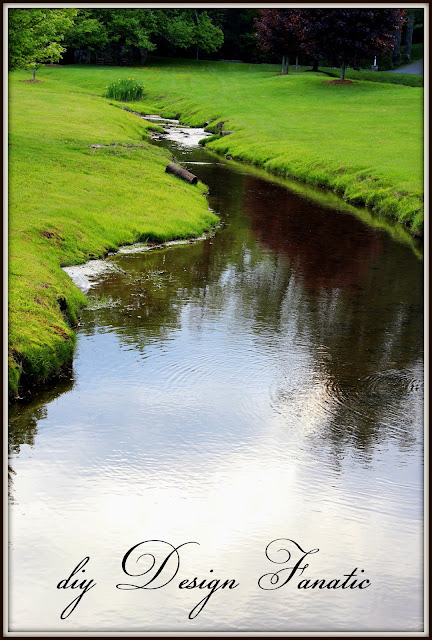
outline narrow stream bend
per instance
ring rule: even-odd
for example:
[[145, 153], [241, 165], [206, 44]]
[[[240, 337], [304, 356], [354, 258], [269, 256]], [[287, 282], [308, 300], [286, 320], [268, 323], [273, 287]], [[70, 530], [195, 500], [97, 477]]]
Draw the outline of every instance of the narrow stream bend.
[[[80, 283], [89, 290], [91, 305], [83, 313], [72, 377], [10, 410], [10, 612], [11, 630], [90, 631], [418, 631], [422, 630], [423, 514], [423, 404], [422, 265], [409, 248], [346, 212], [332, 210], [293, 193], [283, 185], [197, 146], [202, 134], [170, 127], [171, 133], [156, 140], [210, 187], [209, 204], [221, 216], [223, 226], [207, 239], [148, 251], [128, 248], [109, 258], [107, 271]], [[145, 540], [161, 540], [176, 546], [191, 540], [200, 544], [183, 547], [178, 577], [162, 589], [123, 591], [114, 586], [130, 579], [122, 572], [121, 560], [130, 547]], [[283, 568], [264, 555], [268, 543], [280, 538], [293, 540], [306, 550], [318, 549], [304, 574], [278, 590], [262, 590], [259, 577]], [[59, 616], [74, 595], [55, 587], [87, 555], [90, 559], [86, 575], [97, 583], [67, 620]], [[187, 615], [207, 592], [177, 588], [179, 581], [193, 577], [235, 579], [240, 586], [215, 592], [198, 616], [191, 620]], [[297, 589], [300, 578], [333, 580], [356, 570], [371, 581], [366, 590]]]

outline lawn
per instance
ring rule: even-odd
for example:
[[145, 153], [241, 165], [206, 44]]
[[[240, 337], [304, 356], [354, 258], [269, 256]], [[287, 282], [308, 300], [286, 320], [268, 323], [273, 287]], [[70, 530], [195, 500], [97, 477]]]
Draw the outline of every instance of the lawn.
[[[17, 73], [11, 76], [9, 112], [9, 379], [11, 392], [17, 394], [20, 375], [26, 381], [42, 380], [57, 372], [72, 355], [75, 338], [74, 328], [79, 310], [85, 303], [85, 298], [60, 267], [80, 263], [137, 240], [165, 240], [199, 235], [218, 220], [208, 209], [204, 185], [192, 186], [164, 172], [170, 158], [169, 154], [143, 141], [150, 125], [132, 114], [113, 107], [99, 97], [79, 92], [52, 77], [36, 84], [19, 82], [25, 75]], [[102, 148], [91, 148], [95, 144], [107, 145]]]
[[[351, 203], [366, 204], [381, 213], [396, 218], [407, 226], [414, 235], [423, 235], [423, 87], [391, 84], [397, 74], [375, 74], [371, 72], [348, 72], [348, 77], [359, 78], [354, 84], [340, 85], [323, 84], [332, 78], [322, 73], [303, 72], [278, 75], [279, 68], [273, 65], [257, 65], [169, 59], [153, 59], [144, 67], [132, 69], [128, 68], [73, 66], [43, 70], [43, 77], [73, 85], [75, 90], [101, 95], [107, 83], [113, 79], [132, 76], [146, 85], [142, 101], [129, 106], [141, 112], [153, 111], [169, 117], [180, 116], [183, 122], [194, 125], [210, 122], [209, 130], [216, 131], [216, 122], [225, 121], [223, 128], [235, 133], [210, 143], [211, 148], [240, 160], [251, 162], [274, 172], [335, 190]], [[385, 76], [386, 82], [371, 82], [378, 76]]]
[[[423, 232], [423, 88], [371, 81], [367, 71], [354, 85], [323, 84], [332, 78], [323, 74], [304, 71], [281, 76], [277, 66], [160, 59], [153, 59], [143, 68], [72, 66], [45, 68], [37, 72], [41, 83], [23, 83], [29, 74], [21, 71], [10, 74], [9, 129], [10, 182], [9, 186], [10, 330], [10, 379], [12, 391], [16, 393], [22, 372], [29, 379], [44, 379], [57, 371], [73, 352], [74, 334], [72, 327], [85, 300], [60, 267], [103, 255], [110, 249], [145, 238], [162, 240], [201, 234], [217, 220], [208, 210], [202, 185], [195, 188], [163, 172], [170, 156], [142, 140], [151, 125], [117, 107], [122, 105], [102, 97], [106, 87], [113, 79], [133, 77], [146, 86], [143, 100], [128, 105], [132, 110], [179, 118], [190, 126], [208, 124], [209, 131], [218, 132], [218, 124], [233, 134], [215, 139], [208, 145], [216, 151], [262, 167], [277, 174], [289, 176], [336, 191], [351, 203], [367, 204], [376, 211], [402, 221], [415, 236]], [[98, 150], [91, 147], [95, 144], [106, 145]]]

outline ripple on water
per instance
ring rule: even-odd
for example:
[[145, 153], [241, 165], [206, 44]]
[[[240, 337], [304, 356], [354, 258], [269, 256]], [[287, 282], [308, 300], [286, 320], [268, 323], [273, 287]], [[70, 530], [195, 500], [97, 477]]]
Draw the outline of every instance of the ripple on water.
[[[201, 544], [203, 564], [241, 580], [241, 606], [236, 610], [235, 595], [225, 621], [221, 595], [212, 600], [202, 624], [214, 630], [223, 618], [227, 628], [251, 630], [281, 629], [381, 629], [384, 622], [402, 629], [421, 625], [422, 543], [422, 486], [421, 447], [422, 375], [411, 324], [393, 320], [398, 306], [381, 302], [415, 298], [418, 270], [398, 244], [385, 241], [384, 232], [364, 228], [352, 217], [316, 210], [281, 188], [226, 166], [195, 168], [209, 187], [216, 210], [227, 213], [228, 225], [211, 244], [138, 256], [146, 247], [127, 248], [103, 266], [119, 262], [128, 276], [98, 275], [102, 298], [123, 299], [123, 308], [102, 309], [104, 300], [93, 303], [98, 309], [84, 314], [74, 366], [75, 383], [51, 401], [29, 409], [29, 416], [12, 429], [15, 498], [13, 600], [23, 608], [14, 621], [43, 628], [52, 623], [52, 603], [46, 599], [46, 584], [57, 584], [59, 565], [88, 551], [92, 539], [105, 574], [99, 573], [101, 584], [115, 584], [110, 564], [125, 544], [154, 534], [181, 542], [192, 538]], [[287, 534], [302, 543], [321, 547], [322, 571], [315, 565], [316, 575], [340, 575], [351, 566], [363, 566], [372, 573], [375, 586], [358, 598], [343, 593], [337, 602], [322, 591], [303, 596], [296, 589], [275, 591], [263, 606], [263, 594], [252, 590], [258, 576], [269, 568], [262, 551], [270, 540]], [[105, 609], [82, 608], [80, 622], [85, 629], [155, 630], [161, 620], [176, 629], [188, 619], [165, 605], [165, 591], [155, 591], [156, 607], [107, 595]], [[194, 137], [183, 135], [183, 142], [169, 145], [179, 159], [212, 160], [205, 150], [186, 152]], [[313, 241], [318, 236], [329, 255], [347, 234], [349, 247], [333, 270]], [[364, 352], [375, 361], [365, 361], [356, 338], [372, 334], [378, 339]], [[398, 337], [400, 361], [387, 354], [389, 333]], [[336, 292], [320, 307], [320, 301], [331, 288]], [[351, 254], [357, 246], [361, 261], [354, 263]], [[332, 276], [316, 278], [330, 269]]]

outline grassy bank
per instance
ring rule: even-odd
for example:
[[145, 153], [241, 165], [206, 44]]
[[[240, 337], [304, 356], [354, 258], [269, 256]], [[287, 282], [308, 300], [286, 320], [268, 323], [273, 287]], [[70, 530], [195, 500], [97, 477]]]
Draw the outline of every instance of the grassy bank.
[[[413, 235], [423, 235], [423, 88], [360, 80], [350, 85], [323, 84], [331, 79], [321, 73], [304, 72], [278, 75], [279, 68], [273, 65], [258, 65], [160, 59], [151, 61], [146, 67], [131, 69], [103, 67], [75, 66], [43, 70], [43, 76], [74, 85], [75, 90], [101, 95], [110, 80], [132, 75], [146, 86], [143, 101], [130, 106], [136, 110], [157, 112], [169, 117], [180, 115], [182, 121], [195, 126], [210, 122], [209, 130], [215, 130], [218, 122], [225, 121], [224, 128], [235, 133], [210, 143], [211, 148], [240, 160], [251, 162], [273, 172], [332, 189], [354, 204], [364, 204], [405, 224]], [[351, 72], [353, 76], [377, 79], [373, 72]], [[379, 74], [392, 81], [397, 74]]]
[[[41, 72], [42, 83], [21, 83], [28, 73], [11, 74], [9, 110], [9, 267], [9, 381], [12, 394], [17, 394], [20, 377], [22, 382], [42, 380], [56, 373], [72, 355], [75, 338], [73, 327], [85, 298], [60, 267], [80, 263], [90, 258], [102, 256], [119, 245], [145, 239], [165, 240], [199, 235], [217, 221], [216, 216], [208, 211], [204, 185], [192, 186], [164, 173], [170, 155], [142, 140], [151, 125], [133, 115], [111, 106], [102, 98], [85, 93]], [[91, 148], [94, 144], [106, 145], [102, 148]]]
[[[12, 392], [17, 392], [19, 378], [42, 379], [54, 374], [72, 354], [74, 341], [73, 325], [85, 299], [59, 267], [104, 255], [110, 249], [145, 238], [162, 240], [199, 234], [216, 220], [203, 199], [203, 187], [193, 187], [163, 173], [169, 156], [141, 140], [151, 125], [116, 107], [102, 97], [108, 84], [118, 78], [134, 77], [146, 86], [143, 100], [127, 106], [136, 111], [176, 117], [191, 125], [210, 123], [208, 129], [217, 132], [219, 125], [233, 134], [212, 140], [210, 148], [282, 175], [332, 189], [353, 204], [366, 204], [374, 210], [404, 223], [413, 235], [423, 234], [423, 88], [377, 82], [378, 74], [367, 73], [353, 85], [322, 84], [331, 79], [321, 73], [301, 72], [282, 77], [277, 66], [153, 59], [146, 67], [136, 69], [80, 66], [44, 68], [38, 72], [40, 83], [22, 83], [30, 74], [18, 71], [11, 74], [10, 97], [10, 205], [9, 218], [10, 380]], [[388, 78], [404, 81], [399, 74], [384, 74]]]

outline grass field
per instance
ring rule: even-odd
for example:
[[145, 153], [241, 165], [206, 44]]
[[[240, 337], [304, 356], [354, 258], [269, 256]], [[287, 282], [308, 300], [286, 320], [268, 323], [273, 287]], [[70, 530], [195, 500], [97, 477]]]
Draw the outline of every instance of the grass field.
[[[384, 84], [391, 84], [408, 86], [413, 87], [423, 87], [423, 76], [417, 74], [397, 73], [397, 74], [384, 71], [373, 72], [365, 70], [356, 71], [347, 69], [345, 78], [355, 81], [359, 81], [359, 80]], [[340, 71], [332, 69], [326, 69], [322, 72], [335, 78], [340, 78]]]
[[[141, 139], [150, 125], [131, 114], [112, 107], [99, 97], [74, 92], [73, 87], [52, 79], [42, 83], [22, 83], [23, 74], [12, 74], [9, 107], [9, 152], [10, 172], [9, 195], [9, 378], [11, 392], [16, 395], [21, 374], [28, 380], [41, 380], [57, 372], [73, 352], [75, 334], [72, 327], [86, 299], [60, 267], [83, 262], [92, 257], [99, 257], [123, 244], [145, 239], [165, 240], [199, 235], [218, 220], [208, 209], [204, 185], [192, 186], [163, 172], [170, 159], [169, 154], [150, 145]], [[104, 144], [107, 148], [91, 149], [92, 144]]]
[[[366, 78], [349, 85], [322, 84], [332, 79], [322, 73], [303, 72], [280, 75], [276, 66], [161, 59], [154, 59], [146, 67], [131, 69], [104, 67], [73, 66], [43, 70], [43, 77], [73, 85], [75, 90], [102, 95], [107, 84], [113, 79], [132, 76], [145, 85], [144, 99], [129, 106], [141, 112], [156, 112], [169, 117], [178, 116], [187, 124], [200, 125], [210, 121], [209, 130], [215, 131], [217, 122], [225, 121], [224, 128], [235, 134], [210, 142], [211, 148], [240, 160], [251, 162], [274, 172], [335, 190], [351, 203], [364, 204], [405, 224], [415, 236], [423, 233], [423, 88], [391, 84], [397, 74], [350, 71], [347, 76]], [[386, 83], [368, 81], [384, 75]]]
[[[216, 220], [207, 209], [202, 187], [194, 188], [163, 172], [169, 156], [141, 140], [149, 124], [115, 107], [113, 102], [102, 97], [108, 84], [119, 78], [133, 77], [146, 86], [143, 100], [126, 105], [136, 111], [175, 117], [192, 126], [210, 123], [208, 129], [215, 132], [222, 121], [224, 129], [235, 133], [210, 142], [210, 148], [277, 173], [330, 188], [350, 202], [366, 204], [403, 222], [413, 234], [423, 234], [423, 88], [362, 80], [352, 85], [322, 84], [331, 78], [320, 73], [300, 72], [281, 77], [276, 66], [172, 60], [152, 60], [145, 68], [132, 68], [75, 66], [46, 68], [37, 73], [41, 83], [22, 83], [30, 74], [19, 71], [10, 75], [10, 187], [9, 191], [10, 323], [10, 387], [15, 393], [22, 370], [28, 378], [42, 379], [56, 372], [73, 351], [74, 333], [71, 328], [85, 299], [59, 267], [102, 255], [112, 248], [144, 238], [165, 239], [197, 235]], [[91, 144], [104, 144], [104, 148], [92, 149]]]

